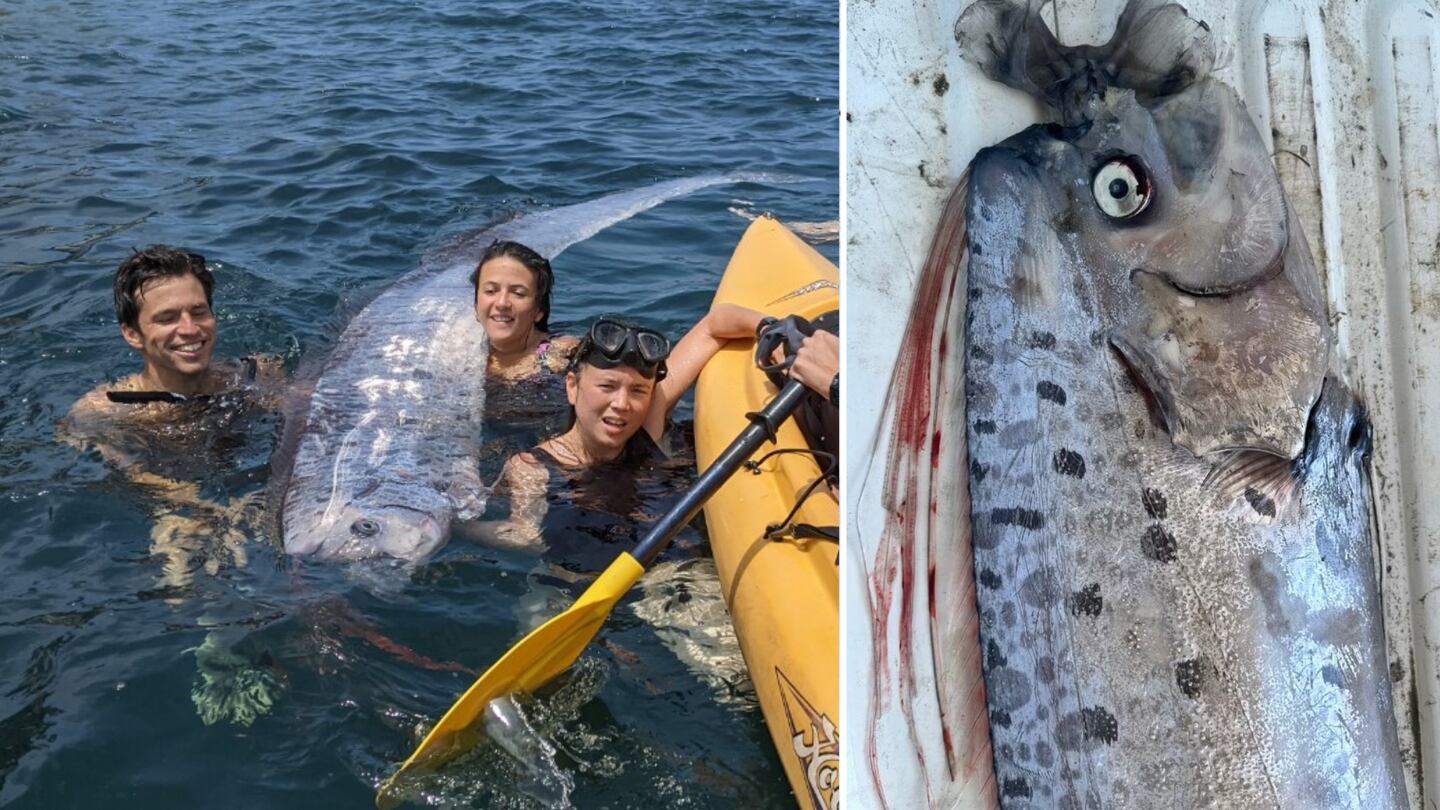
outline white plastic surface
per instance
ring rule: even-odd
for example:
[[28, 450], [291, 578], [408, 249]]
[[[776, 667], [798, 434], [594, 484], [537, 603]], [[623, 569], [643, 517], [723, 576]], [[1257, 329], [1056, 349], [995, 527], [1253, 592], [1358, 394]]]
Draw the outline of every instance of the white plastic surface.
[[[1374, 427], [1373, 468], [1383, 595], [1397, 712], [1413, 807], [1440, 809], [1440, 596], [1440, 520], [1440, 133], [1440, 11], [1435, 0], [1267, 0], [1245, 3], [1197, 0], [1182, 4], [1219, 34], [1228, 54], [1218, 75], [1241, 92], [1271, 152], [1322, 273], [1337, 334], [1338, 363], [1368, 404]], [[846, 402], [847, 435], [846, 672], [847, 806], [853, 810], [881, 805], [872, 773], [883, 772], [886, 805], [899, 808], [966, 805], [941, 801], [934, 768], [927, 776], [921, 759], [936, 762], [940, 728], [921, 682], [914, 726], [883, 714], [872, 728], [871, 603], [868, 596], [881, 524], [880, 500], [888, 428], [879, 419], [917, 276], [944, 198], [974, 153], [1043, 118], [1043, 109], [1021, 93], [999, 86], [959, 59], [951, 32], [968, 0], [848, 0], [846, 87], [847, 144], [846, 371]], [[1062, 42], [1107, 40], [1124, 0], [1062, 0], [1046, 11]], [[898, 623], [898, 605], [885, 620]]]

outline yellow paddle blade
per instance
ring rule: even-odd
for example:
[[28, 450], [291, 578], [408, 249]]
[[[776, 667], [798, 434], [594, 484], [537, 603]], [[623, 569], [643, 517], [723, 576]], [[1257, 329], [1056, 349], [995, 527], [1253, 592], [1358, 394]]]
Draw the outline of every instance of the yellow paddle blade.
[[554, 617], [519, 641], [487, 671], [476, 680], [434, 727], [400, 769], [381, 786], [377, 799], [379, 807], [392, 806], [396, 797], [390, 795], [397, 777], [418, 765], [437, 767], [465, 750], [468, 746], [464, 731], [474, 724], [492, 699], [513, 693], [533, 691], [570, 667], [589, 644], [620, 598], [626, 594], [645, 570], [628, 552], [623, 552], [586, 590], [569, 609]]

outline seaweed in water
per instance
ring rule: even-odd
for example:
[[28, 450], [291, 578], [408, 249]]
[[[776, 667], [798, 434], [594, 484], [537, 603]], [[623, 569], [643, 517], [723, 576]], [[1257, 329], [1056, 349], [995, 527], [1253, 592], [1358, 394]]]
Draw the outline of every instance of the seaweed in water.
[[284, 685], [272, 670], [257, 666], [228, 648], [212, 632], [195, 651], [198, 678], [190, 693], [199, 717], [207, 726], [223, 721], [247, 728], [258, 718], [269, 713]]

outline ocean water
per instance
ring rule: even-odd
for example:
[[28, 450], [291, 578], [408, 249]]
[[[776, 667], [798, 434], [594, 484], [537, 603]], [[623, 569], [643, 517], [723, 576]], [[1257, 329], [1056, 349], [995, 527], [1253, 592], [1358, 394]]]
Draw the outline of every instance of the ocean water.
[[[97, 454], [57, 441], [55, 422], [91, 386], [140, 368], [115, 326], [110, 290], [114, 267], [132, 248], [162, 241], [203, 252], [215, 274], [220, 356], [278, 352], [297, 373], [324, 357], [349, 316], [433, 251], [495, 219], [681, 176], [759, 170], [789, 179], [706, 190], [616, 225], [558, 257], [553, 326], [562, 333], [602, 313], [628, 314], [677, 335], [701, 315], [749, 213], [813, 224], [838, 218], [838, 3], [809, 0], [737, 4], [502, 2], [30, 2], [0, 5], [0, 609], [0, 805], [18, 807], [369, 807], [376, 785], [474, 676], [508, 647], [558, 586], [535, 574], [536, 559], [455, 542], [415, 572], [378, 571], [290, 559], [277, 550], [263, 498], [276, 417], [245, 412], [156, 450], [192, 460], [207, 508], [176, 508], [107, 467]], [[644, 612], [625, 605], [577, 669], [527, 706], [531, 721], [555, 746], [554, 762], [575, 807], [793, 807], [793, 801], [758, 710], [739, 684], [718, 682], [680, 661]], [[552, 774], [531, 774], [493, 746], [486, 746], [419, 786], [421, 804], [527, 808], [555, 795]], [[685, 541], [703, 568], [703, 535]], [[495, 435], [526, 441], [498, 424]]]

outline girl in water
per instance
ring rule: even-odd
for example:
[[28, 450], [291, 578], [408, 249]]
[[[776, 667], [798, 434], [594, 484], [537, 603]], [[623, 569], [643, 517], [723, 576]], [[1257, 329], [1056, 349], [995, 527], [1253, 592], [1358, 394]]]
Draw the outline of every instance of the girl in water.
[[[599, 319], [579, 342], [564, 377], [566, 397], [572, 409], [568, 430], [512, 457], [506, 463], [497, 489], [510, 495], [511, 517], [481, 534], [501, 545], [544, 550], [550, 561], [582, 574], [602, 570], [626, 540], [633, 540], [636, 518], [650, 517], [638, 513], [649, 483], [663, 483], [666, 454], [662, 451], [669, 414], [706, 364], [729, 339], [753, 337], [763, 315], [741, 306], [718, 304], [673, 347], [661, 333], [614, 319]], [[566, 531], [544, 532], [542, 528], [553, 508], [567, 507]], [[560, 543], [582, 547], [561, 549], [553, 546]]]
[[487, 372], [488, 377], [509, 381], [543, 379], [550, 376], [557, 377], [564, 372], [568, 356], [578, 342], [576, 338], [567, 336], [553, 337], [549, 334], [548, 317], [550, 313], [554, 276], [549, 260], [519, 242], [497, 240], [486, 249], [470, 278], [475, 290], [475, 317], [487, 333], [490, 345]]
[[[579, 342], [563, 379], [572, 417], [566, 431], [508, 458], [496, 494], [510, 498], [510, 518], [474, 525], [481, 542], [541, 553], [544, 562], [532, 575], [531, 588], [520, 600], [521, 627], [531, 630], [563, 608], [581, 585], [610, 565], [619, 551], [632, 549], [645, 525], [652, 522], [690, 480], [692, 461], [670, 462], [664, 450], [669, 414], [708, 362], [729, 339], [753, 338], [763, 314], [740, 306], [718, 304], [673, 347], [661, 333], [614, 319], [600, 319]], [[697, 678], [708, 684], [723, 701], [753, 706], [753, 693], [738, 644], [728, 620], [713, 562], [699, 546], [700, 538], [683, 532], [672, 546], [670, 558], [651, 566], [639, 584], [640, 596], [629, 607]]]
[[566, 365], [578, 342], [575, 337], [550, 335], [549, 322], [554, 276], [549, 260], [519, 242], [496, 240], [485, 250], [470, 277], [474, 290], [474, 315], [487, 334], [489, 346], [485, 387], [488, 436], [481, 457], [489, 475], [510, 455], [562, 427], [566, 408], [564, 378]]

